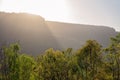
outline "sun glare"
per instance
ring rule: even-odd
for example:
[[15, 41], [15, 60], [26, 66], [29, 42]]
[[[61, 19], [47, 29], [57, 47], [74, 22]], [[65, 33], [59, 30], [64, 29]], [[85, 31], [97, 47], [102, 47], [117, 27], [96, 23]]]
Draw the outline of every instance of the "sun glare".
[[66, 0], [2, 0], [2, 2], [0, 8], [1, 11], [14, 12], [25, 12], [35, 14], [42, 16], [46, 19], [51, 20], [60, 20], [67, 19], [69, 15], [69, 11], [68, 7], [66, 3]]

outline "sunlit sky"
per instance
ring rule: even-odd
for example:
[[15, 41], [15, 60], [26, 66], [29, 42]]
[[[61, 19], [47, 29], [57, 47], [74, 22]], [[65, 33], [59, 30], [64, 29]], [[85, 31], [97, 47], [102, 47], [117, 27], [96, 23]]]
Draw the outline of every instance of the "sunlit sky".
[[39, 15], [43, 17], [47, 20], [54, 21], [66, 22], [73, 23], [85, 24], [96, 25], [100, 25], [109, 26], [114, 28], [118, 31], [120, 31], [120, 0], [0, 0], [0, 11], [9, 12], [25, 12]]

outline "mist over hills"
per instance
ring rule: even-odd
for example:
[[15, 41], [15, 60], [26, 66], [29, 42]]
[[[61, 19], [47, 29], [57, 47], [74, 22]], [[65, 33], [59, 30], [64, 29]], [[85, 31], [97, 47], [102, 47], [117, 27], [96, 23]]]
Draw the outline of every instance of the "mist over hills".
[[33, 15], [24, 13], [8, 13], [0, 12], [0, 46], [4, 44], [18, 41], [22, 47], [22, 51], [23, 51], [30, 54], [36, 55], [41, 52], [49, 48], [59, 49], [63, 49], [70, 48], [78, 49], [84, 44], [86, 40], [93, 39], [91, 40], [96, 40], [104, 47], [106, 47], [109, 43], [109, 41], [110, 37], [115, 36], [117, 33], [113, 28], [102, 26], [87, 25], [79, 24], [66, 23], [50, 21], [45, 21], [45, 19], [37, 15]]

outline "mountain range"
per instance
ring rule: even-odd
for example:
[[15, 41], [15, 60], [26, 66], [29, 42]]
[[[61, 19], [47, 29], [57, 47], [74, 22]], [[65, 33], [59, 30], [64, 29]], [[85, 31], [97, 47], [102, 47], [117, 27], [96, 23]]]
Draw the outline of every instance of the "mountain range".
[[110, 41], [110, 37], [116, 36], [115, 35], [119, 32], [116, 32], [113, 28], [105, 26], [92, 25], [78, 24], [61, 22], [49, 21], [47, 21], [42, 17], [38, 15], [34, 15], [25, 13], [10, 13], [0, 12], [0, 46], [11, 43], [15, 42], [19, 42], [22, 48], [21, 51], [29, 54], [36, 55], [43, 52], [44, 51], [49, 48], [53, 48], [56, 50], [63, 50], [69, 48], [78, 49], [88, 40], [94, 40], [98, 41], [103, 47], [109, 46], [108, 45]]

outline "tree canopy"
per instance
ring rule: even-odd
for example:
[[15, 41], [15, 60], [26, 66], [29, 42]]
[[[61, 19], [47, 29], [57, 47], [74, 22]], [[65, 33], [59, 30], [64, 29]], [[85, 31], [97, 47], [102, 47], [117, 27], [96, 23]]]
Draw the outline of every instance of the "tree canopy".
[[113, 37], [112, 36], [110, 45], [106, 48], [102, 48], [102, 47], [97, 41], [93, 40], [89, 40], [79, 49], [75, 51], [71, 48], [67, 48], [69, 49], [63, 51], [57, 50], [52, 49], [52, 48], [45, 51], [44, 54], [41, 54], [36, 57], [23, 53], [20, 52], [20, 48], [21, 49], [18, 43], [10, 44], [9, 46], [5, 46], [1, 47], [0, 52], [0, 80], [120, 80], [120, 34], [119, 34], [115, 37]]

